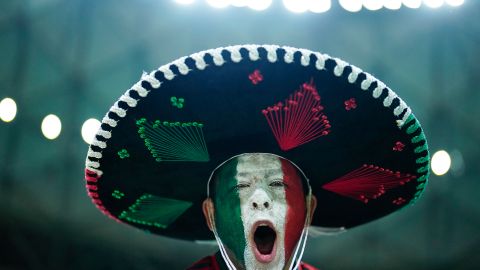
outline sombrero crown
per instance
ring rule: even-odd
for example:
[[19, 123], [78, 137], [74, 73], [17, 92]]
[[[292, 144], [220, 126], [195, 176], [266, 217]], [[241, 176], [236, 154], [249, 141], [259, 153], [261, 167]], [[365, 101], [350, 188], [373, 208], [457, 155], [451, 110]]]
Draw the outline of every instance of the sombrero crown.
[[330, 228], [350, 228], [384, 216], [416, 201], [423, 191], [428, 177], [429, 160], [426, 139], [418, 121], [404, 101], [383, 83], [367, 73], [341, 60], [317, 52], [289, 47], [246, 45], [221, 48], [199, 52], [172, 62], [146, 74], [113, 105], [102, 121], [102, 125], [89, 149], [86, 164], [87, 191], [93, 201], [103, 213], [115, 219], [154, 233], [183, 239], [198, 240], [212, 239], [211, 234], [203, 223], [201, 203], [206, 196], [207, 182], [211, 172], [222, 162], [238, 154], [250, 152], [273, 153], [295, 162], [307, 176], [318, 201], [318, 209], [311, 225]]

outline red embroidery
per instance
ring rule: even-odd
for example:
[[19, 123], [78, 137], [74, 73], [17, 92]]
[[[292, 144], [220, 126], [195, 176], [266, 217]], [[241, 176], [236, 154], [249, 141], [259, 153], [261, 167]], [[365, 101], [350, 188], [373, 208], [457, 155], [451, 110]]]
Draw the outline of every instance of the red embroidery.
[[393, 146], [393, 151], [399, 151], [397, 152], [403, 151], [403, 150], [405, 146], [402, 142], [398, 141], [395, 144], [394, 148]]
[[356, 99], [354, 98], [350, 98], [350, 99], [345, 101], [344, 103], [345, 107], [346, 110], [350, 110], [355, 109], [357, 108]]
[[296, 91], [287, 98], [283, 103], [279, 102], [275, 105], [262, 110], [271, 129], [281, 149], [285, 151], [289, 150], [318, 138], [329, 134], [331, 126], [326, 115], [323, 113], [324, 107], [320, 105], [320, 97], [312, 80], [310, 83], [305, 83]]
[[377, 199], [388, 191], [404, 184], [416, 178], [416, 176], [393, 171], [372, 165], [365, 165], [341, 177], [322, 186], [325, 189], [343, 196], [349, 197], [367, 203], [372, 199]]
[[119, 222], [120, 222], [117, 218], [110, 213], [103, 204], [103, 202], [99, 199], [98, 188], [97, 183], [100, 178], [97, 173], [88, 169], [85, 169], [85, 173], [86, 187], [88, 196], [92, 199], [92, 201], [96, 206], [99, 210], [109, 217]]
[[248, 78], [249, 78], [254, 85], [255, 85], [262, 81], [263, 80], [263, 76], [257, 68], [253, 73], [249, 74]]
[[406, 201], [404, 198], [400, 197], [399, 197], [391, 202], [396, 205], [401, 205], [405, 203]]

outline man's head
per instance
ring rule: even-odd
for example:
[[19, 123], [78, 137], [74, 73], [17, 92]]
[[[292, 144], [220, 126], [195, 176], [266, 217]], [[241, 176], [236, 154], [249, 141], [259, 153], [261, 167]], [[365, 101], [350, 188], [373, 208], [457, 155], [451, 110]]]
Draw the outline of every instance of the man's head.
[[274, 154], [252, 153], [237, 156], [230, 159], [217, 168], [212, 175], [209, 184], [209, 197], [204, 201], [203, 208], [209, 228], [215, 232], [225, 247], [229, 257], [234, 263], [237, 268], [256, 269], [283, 269], [288, 263], [302, 234], [304, 227], [308, 225], [316, 205], [316, 199], [310, 195], [310, 188], [307, 180], [301, 171], [291, 162]]

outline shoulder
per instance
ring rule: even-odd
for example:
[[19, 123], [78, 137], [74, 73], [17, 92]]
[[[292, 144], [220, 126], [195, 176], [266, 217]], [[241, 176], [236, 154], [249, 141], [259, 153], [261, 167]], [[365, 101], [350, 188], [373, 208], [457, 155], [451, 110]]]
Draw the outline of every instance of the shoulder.
[[215, 260], [215, 256], [213, 254], [212, 256], [208, 256], [196, 262], [186, 269], [187, 270], [214, 270], [218, 269], [218, 267]]
[[299, 270], [319, 270], [319, 269], [308, 264], [304, 262], [301, 262], [300, 265]]

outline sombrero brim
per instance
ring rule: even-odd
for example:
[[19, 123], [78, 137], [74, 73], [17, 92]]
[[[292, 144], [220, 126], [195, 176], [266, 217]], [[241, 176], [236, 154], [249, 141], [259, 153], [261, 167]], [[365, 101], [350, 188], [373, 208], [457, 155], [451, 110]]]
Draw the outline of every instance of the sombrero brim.
[[114, 104], [103, 120], [101, 127], [89, 149], [86, 165], [87, 190], [97, 207], [108, 216], [152, 233], [188, 240], [205, 240], [213, 238], [202, 217], [201, 204], [206, 196], [207, 182], [211, 172], [222, 162], [235, 155], [251, 152], [262, 152], [280, 155], [296, 163], [308, 177], [318, 205], [312, 225], [331, 228], [350, 228], [384, 216], [414, 202], [422, 193], [428, 176], [429, 156], [425, 137], [419, 123], [407, 105], [390, 89], [371, 75], [341, 60], [317, 52], [289, 47], [246, 45], [228, 47], [205, 51], [181, 58], [145, 75]]

